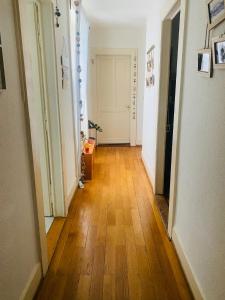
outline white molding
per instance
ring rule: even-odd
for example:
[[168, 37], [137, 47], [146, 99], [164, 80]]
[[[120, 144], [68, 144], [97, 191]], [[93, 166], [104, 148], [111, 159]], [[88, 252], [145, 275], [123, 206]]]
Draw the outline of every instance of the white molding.
[[144, 153], [142, 151], [142, 161], [146, 172], [148, 176], [148, 178], [150, 182], [154, 195], [155, 193], [155, 185], [154, 187], [152, 183], [154, 182], [152, 177], [151, 174], [150, 169], [149, 169], [147, 164], [146, 161]]
[[21, 87], [23, 93], [24, 103], [26, 110], [26, 122], [30, 144], [30, 150], [31, 160], [30, 165], [32, 173], [34, 184], [34, 194], [37, 214], [38, 226], [38, 232], [40, 244], [41, 255], [42, 269], [43, 275], [45, 275], [47, 271], [49, 262], [48, 261], [47, 244], [47, 240], [45, 230], [45, 226], [44, 211], [42, 193], [41, 181], [41, 177], [38, 162], [36, 159], [35, 146], [36, 140], [35, 142], [32, 138], [34, 123], [30, 117], [29, 102], [30, 100], [28, 95], [28, 91], [27, 84], [29, 80], [27, 78], [25, 56], [26, 50], [26, 46], [23, 34], [25, 18], [24, 13], [25, 9], [24, 8], [25, 3], [21, 0], [18, 0], [13, 3], [14, 5], [15, 24], [16, 32], [16, 36], [18, 48], [19, 64], [20, 69]]
[[130, 143], [130, 140], [129, 139], [117, 138], [116, 139], [110, 138], [106, 139], [108, 138], [103, 139], [105, 138], [102, 139], [99, 137], [98, 145], [105, 144], [126, 144]]
[[178, 52], [177, 71], [177, 78], [176, 89], [175, 102], [174, 123], [173, 140], [172, 153], [171, 176], [170, 195], [170, 199], [168, 223], [168, 233], [171, 238], [172, 235], [172, 230], [174, 221], [176, 200], [177, 188], [177, 177], [179, 149], [180, 130], [181, 112], [182, 95], [184, 79], [184, 56], [186, 37], [187, 8], [187, 0], [181, 0], [180, 7], [180, 24]]
[[142, 140], [140, 139], [139, 138], [136, 142], [136, 146], [142, 146]]
[[[53, 216], [64, 215], [64, 194], [63, 171], [62, 146], [62, 138], [60, 124], [59, 98], [59, 94], [57, 82], [57, 73], [56, 54], [54, 18], [52, 14], [54, 0], [39, 0], [41, 11], [42, 18], [42, 22], [41, 26], [46, 29], [43, 31], [43, 35], [44, 55], [46, 66], [46, 72], [48, 95], [47, 105], [50, 124], [49, 129], [49, 139], [51, 156], [52, 174], [52, 180], [53, 186], [52, 185], [53, 200], [52, 198], [53, 206]], [[51, 60], [49, 58], [51, 52]], [[54, 104], [51, 104], [53, 100]]]
[[162, 35], [160, 63], [160, 75], [159, 98], [159, 104], [157, 126], [157, 134], [156, 157], [156, 173], [154, 186], [157, 194], [163, 194], [164, 180], [165, 158], [166, 129], [167, 113], [168, 98], [169, 84], [168, 86], [169, 79], [170, 57], [170, 51], [169, 51], [171, 43], [171, 20], [163, 20], [162, 23]]
[[162, 30], [161, 47], [160, 76], [159, 101], [157, 133], [156, 160], [156, 174], [155, 187], [156, 193], [162, 193], [162, 184], [164, 176], [165, 137], [166, 111], [167, 110], [168, 92], [165, 93], [167, 84], [168, 86], [168, 73], [169, 51], [169, 45], [167, 35], [170, 24], [173, 17], [176, 12], [180, 11], [180, 20], [179, 43], [178, 48], [177, 71], [177, 79], [175, 100], [174, 119], [173, 144], [172, 149], [170, 192], [168, 226], [168, 233], [171, 238], [172, 234], [172, 231], [174, 219], [176, 198], [177, 178], [177, 170], [180, 127], [180, 111], [182, 99], [183, 80], [184, 58], [184, 54], [186, 35], [187, 5], [187, 0], [169, 0], [165, 7], [163, 9], [161, 13]]
[[181, 3], [181, 1], [184, 1], [182, 0], [168, 0], [166, 4], [163, 8], [161, 12], [161, 18], [162, 20], [167, 19], [172, 19], [177, 12], [179, 11]]
[[192, 269], [187, 257], [184, 252], [179, 239], [174, 229], [172, 235], [172, 240], [179, 258], [181, 264], [189, 284], [195, 299], [197, 300], [201, 300], [206, 299], [203, 297], [203, 293], [201, 289], [198, 281]]
[[20, 300], [32, 300], [34, 297], [40, 283], [42, 278], [42, 273], [41, 264], [39, 263], [37, 263], [33, 269], [30, 275], [26, 285], [19, 299]]
[[78, 182], [77, 178], [75, 178], [75, 182], [70, 192], [66, 198], [65, 199], [65, 216], [63, 217], [66, 217], [68, 213], [69, 208], [72, 200], [75, 194], [78, 187]]

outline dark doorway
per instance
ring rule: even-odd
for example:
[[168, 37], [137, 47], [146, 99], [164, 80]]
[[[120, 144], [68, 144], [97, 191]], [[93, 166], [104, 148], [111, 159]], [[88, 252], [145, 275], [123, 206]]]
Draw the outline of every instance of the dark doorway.
[[176, 90], [177, 68], [178, 50], [179, 36], [180, 16], [179, 12], [172, 21], [171, 38], [170, 62], [169, 80], [168, 99], [167, 113], [166, 134], [165, 156], [164, 179], [164, 195], [168, 203], [169, 201], [170, 186], [171, 170], [172, 149], [173, 137], [174, 118], [175, 96]]

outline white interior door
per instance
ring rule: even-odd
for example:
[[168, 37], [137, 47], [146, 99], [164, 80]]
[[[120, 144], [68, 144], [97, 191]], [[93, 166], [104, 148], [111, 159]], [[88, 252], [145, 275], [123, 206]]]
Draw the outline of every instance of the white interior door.
[[38, 27], [38, 18], [37, 20], [38, 7], [35, 2], [28, 2], [27, 5], [27, 25], [28, 27], [30, 44], [32, 45], [32, 51], [30, 51], [30, 68], [32, 79], [32, 87], [33, 105], [35, 108], [37, 125], [38, 129], [39, 152], [41, 164], [41, 171], [42, 185], [44, 206], [44, 210], [45, 216], [52, 216], [51, 199], [51, 174], [50, 170], [49, 147], [48, 141], [47, 122], [47, 117], [45, 103], [45, 93], [43, 73], [41, 56], [38, 37], [39, 32]]
[[131, 57], [128, 55], [97, 55], [97, 89], [97, 120], [103, 131], [99, 136], [98, 141], [100, 143], [107, 143], [111, 144], [116, 143], [130, 143], [130, 112], [131, 90]]

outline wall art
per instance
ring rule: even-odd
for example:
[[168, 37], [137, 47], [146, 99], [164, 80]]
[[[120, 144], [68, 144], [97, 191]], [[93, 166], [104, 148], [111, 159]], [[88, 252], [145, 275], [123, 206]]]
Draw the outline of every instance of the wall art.
[[154, 53], [155, 46], [152, 46], [147, 53], [147, 65], [146, 82], [146, 87], [150, 87], [154, 86], [155, 82], [155, 75], [154, 70], [155, 68]]
[[198, 50], [198, 70], [197, 70], [200, 75], [206, 77], [211, 77], [212, 75], [212, 53], [211, 49], [202, 49]]
[[225, 0], [207, 0], [208, 19], [209, 25], [209, 30], [210, 30], [219, 24], [224, 20], [225, 20]]
[[213, 64], [215, 69], [225, 69], [225, 35], [218, 37], [212, 39], [213, 57]]

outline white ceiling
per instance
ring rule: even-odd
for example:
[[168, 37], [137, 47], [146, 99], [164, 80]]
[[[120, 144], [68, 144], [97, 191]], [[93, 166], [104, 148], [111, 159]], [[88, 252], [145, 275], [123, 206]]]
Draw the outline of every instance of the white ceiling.
[[157, 5], [163, 0], [82, 0], [82, 3], [87, 15], [92, 23], [96, 24], [113, 25], [123, 25], [136, 26], [144, 24], [147, 18], [151, 13], [154, 9], [155, 5]]

